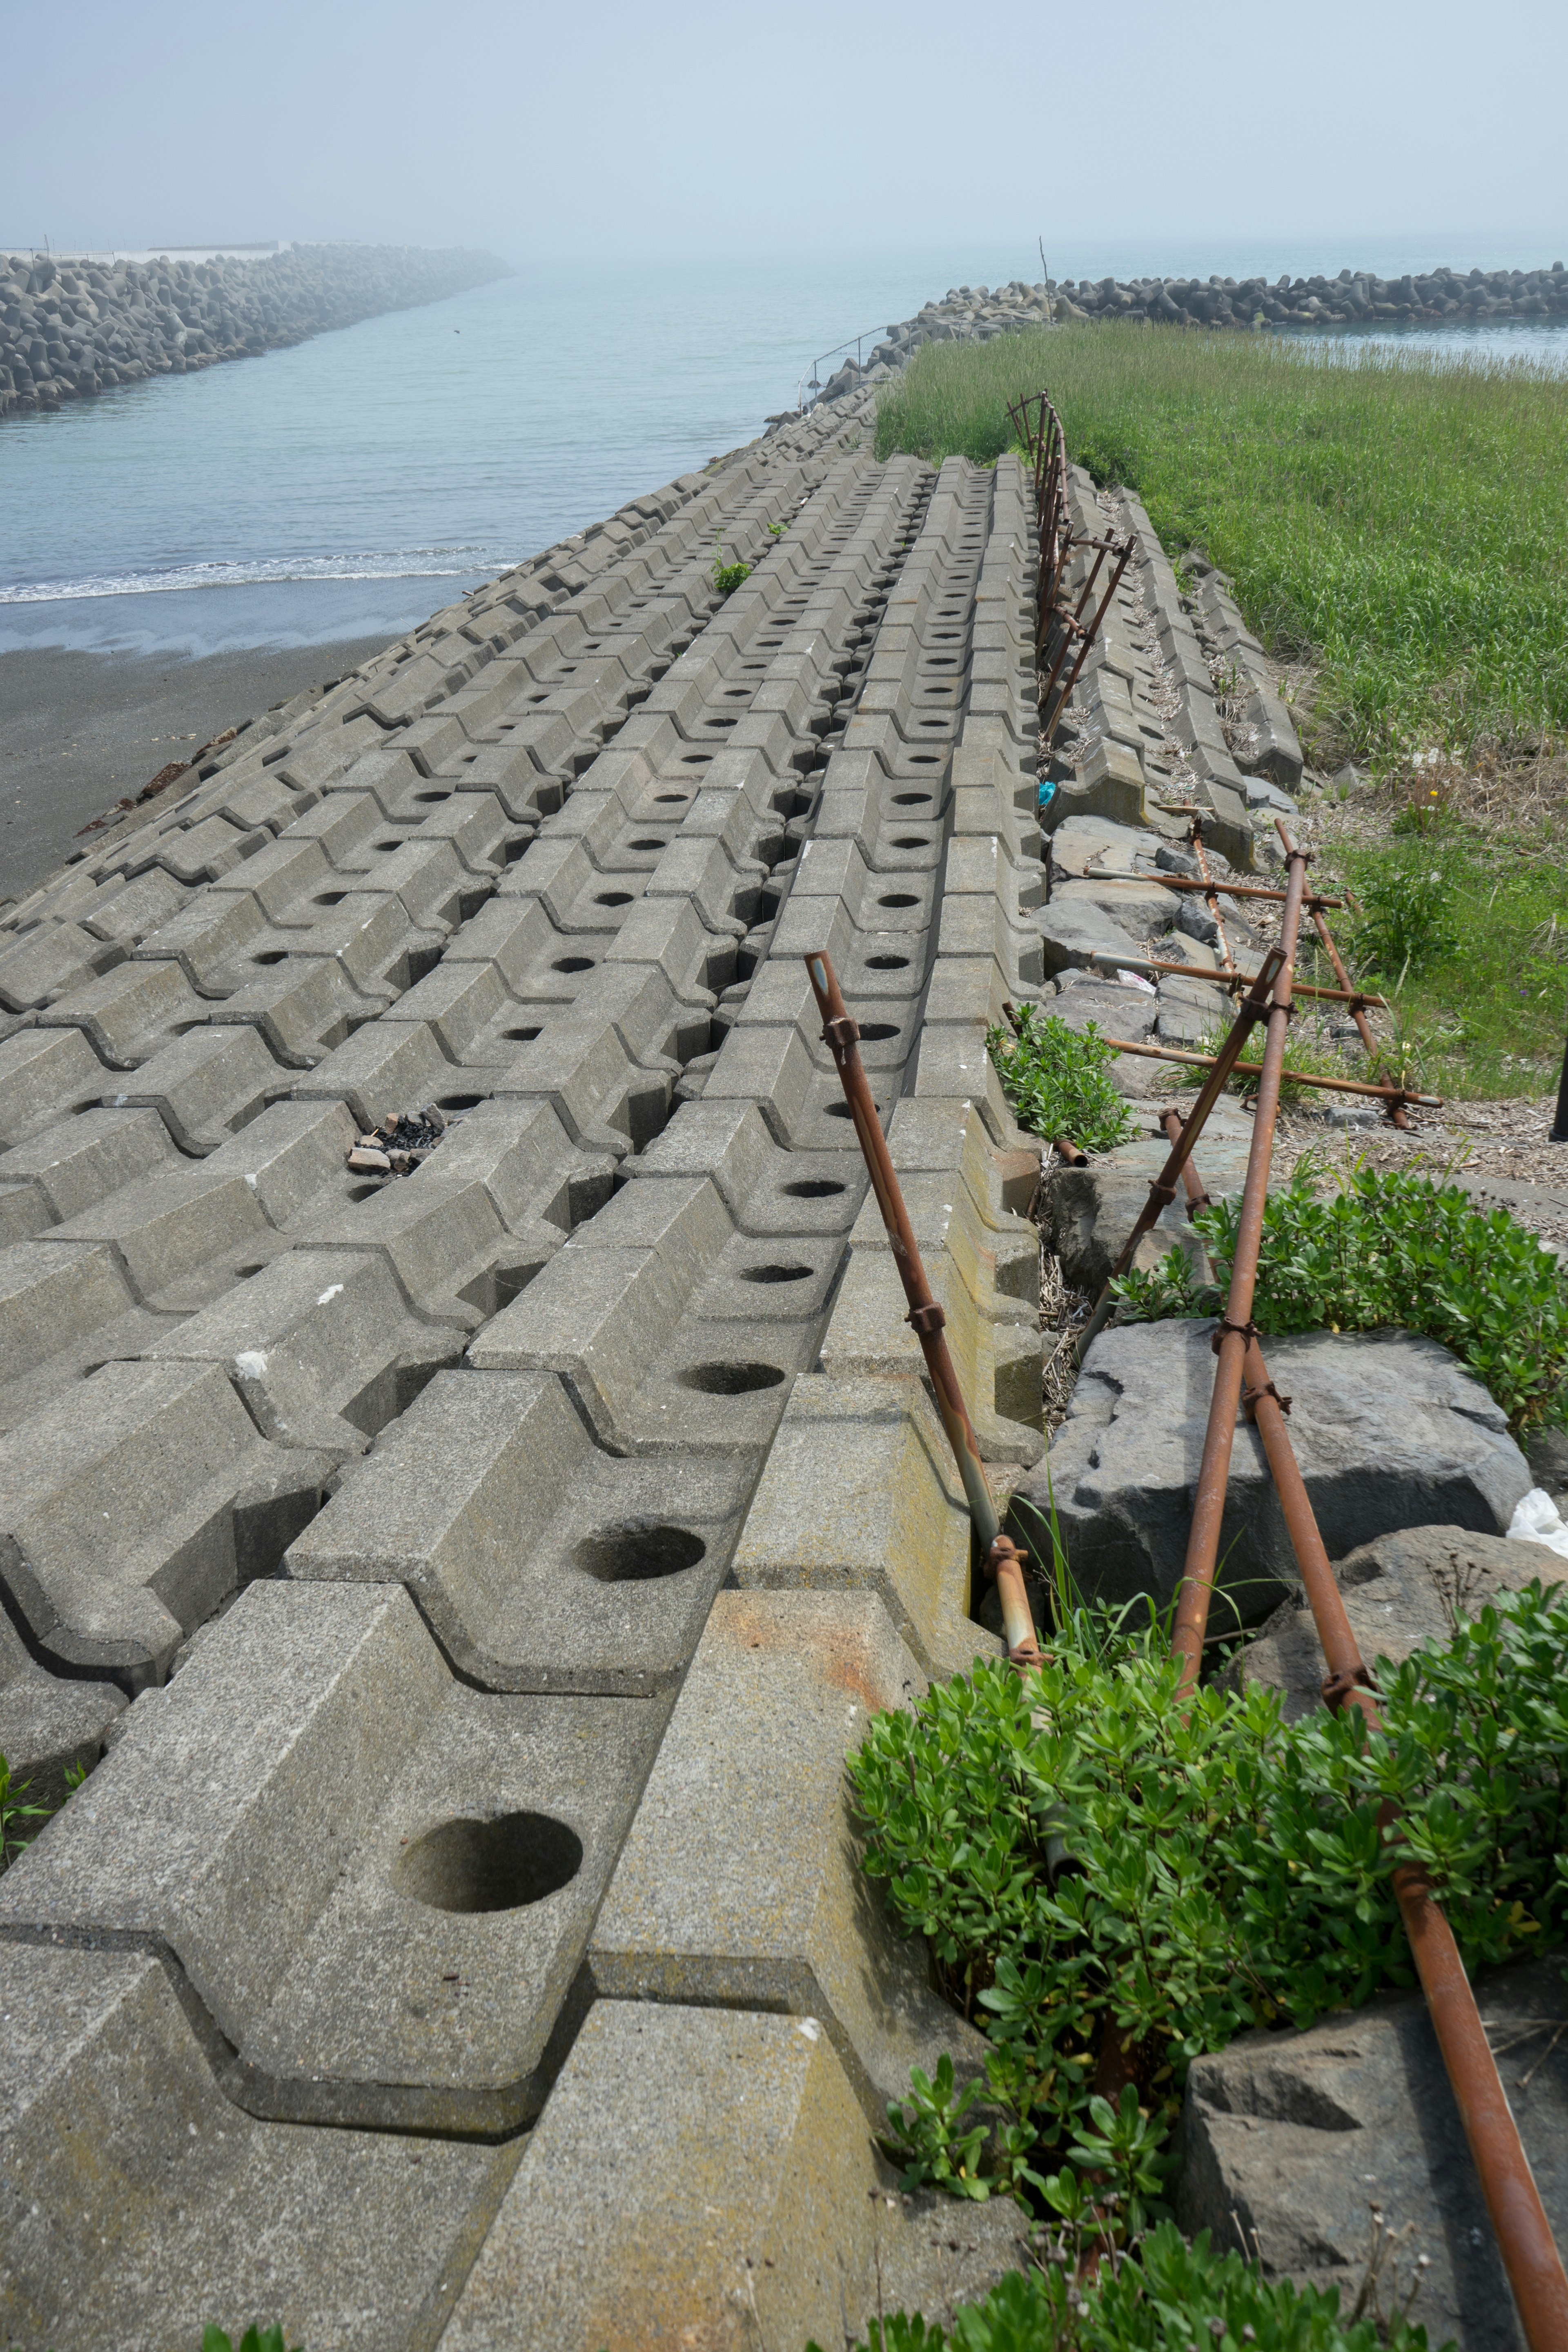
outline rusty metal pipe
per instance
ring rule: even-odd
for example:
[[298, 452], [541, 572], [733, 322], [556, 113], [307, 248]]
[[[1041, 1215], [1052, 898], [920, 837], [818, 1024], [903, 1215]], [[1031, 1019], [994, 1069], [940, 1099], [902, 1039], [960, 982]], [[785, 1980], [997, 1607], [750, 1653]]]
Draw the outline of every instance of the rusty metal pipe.
[[1182, 1581], [1178, 1592], [1172, 1649], [1184, 1662], [1180, 1688], [1194, 1686], [1200, 1670], [1216, 1562], [1245, 1358], [1251, 1331], [1251, 1310], [1289, 1025], [1294, 960], [1305, 887], [1307, 856], [1286, 834], [1288, 880], [1277, 967], [1267, 1020], [1267, 1037], [1230, 1283], [1225, 1311], [1215, 1334], [1216, 1370]]
[[[1207, 982], [1235, 992], [1246, 985], [1245, 976], [1235, 971], [1170, 962], [1149, 957], [1119, 954], [1106, 950], [1093, 950], [1089, 960], [1091, 968], [1188, 977]], [[1355, 1006], [1370, 1004], [1376, 1009], [1387, 1009], [1384, 999], [1348, 988], [1328, 989], [1297, 981], [1293, 995]]]
[[[1315, 906], [1311, 910], [1314, 926], [1342, 988], [1350, 988], [1349, 974], [1321, 909]], [[1352, 1003], [1352, 1013], [1370, 1061], [1376, 1056], [1376, 1041], [1361, 1006]], [[1409, 1125], [1403, 1101], [1390, 1106], [1389, 1117], [1395, 1128], [1407, 1131]], [[1378, 1009], [1388, 1009], [1385, 1000], [1363, 997], [1362, 1003], [1374, 1003]]]
[[[1531, 2352], [1562, 2352], [1568, 2344], [1568, 2281], [1452, 1931], [1420, 1864], [1408, 1862], [1393, 1872], [1394, 1890], [1510, 2287]], [[1285, 1425], [1289, 1401], [1279, 1395], [1254, 1333], [1246, 1345], [1246, 1404], [1263, 1444], [1329, 1671], [1322, 1689], [1327, 1704], [1355, 1704], [1373, 1728], [1381, 1727], [1381, 1714]], [[1387, 1805], [1379, 1815], [1384, 1832], [1397, 1815]], [[1168, 1133], [1180, 1121], [1170, 1110], [1163, 1118]]]
[[[1193, 1221], [1199, 1211], [1211, 1205], [1210, 1198], [1204, 1188], [1190, 1152], [1182, 1164], [1181, 1175], [1186, 1196], [1186, 1212], [1189, 1223]], [[1160, 1115], [1160, 1124], [1171, 1143], [1176, 1144], [1183, 1136], [1184, 1125], [1178, 1108], [1169, 1108]]]
[[1058, 1344], [1071, 1347], [1078, 1362], [1108, 1319], [1115, 1301], [1110, 1285], [1127, 1270], [1139, 1243], [1174, 1196], [1175, 1183], [1215, 1103], [1219, 1100], [1252, 1025], [1267, 1014], [1270, 992], [1282, 963], [1280, 950], [1271, 947], [1237, 1011], [1233, 1024], [1184, 1127], [1159, 1176], [1151, 1181], [1148, 1198], [1101, 1290], [1094, 1310], [1081, 1331]]
[[[1443, 1098], [1366, 1081], [1358, 1081], [1285, 1069], [1280, 1074], [1285, 1081], [1301, 1086], [1434, 1108], [1444, 1107]], [[1194, 1067], [1213, 1069], [1217, 1066], [1214, 1057], [1177, 1048], [1151, 1045], [1145, 1043], [1108, 1037], [1102, 1041], [1115, 1050], [1144, 1057], [1166, 1059]], [[1230, 1067], [1230, 1075], [1261, 1076], [1264, 1066], [1237, 1060]]]
[[1052, 1147], [1068, 1166], [1080, 1167], [1088, 1165], [1088, 1154], [1068, 1137], [1058, 1136], [1052, 1139]]
[[1047, 749], [1054, 741], [1057, 729], [1086, 658], [1090, 645], [1098, 634], [1110, 602], [1118, 587], [1134, 548], [1135, 541], [1131, 535], [1124, 544], [1092, 622], [1083, 635], [1077, 658], [1047, 721], [1043, 721], [1042, 731]]
[[1209, 887], [1205, 890], [1205, 899], [1214, 919], [1226, 971], [1236, 971], [1235, 961], [1220, 910], [1218, 889], [1214, 887], [1203, 838], [1200, 814], [1194, 812], [1190, 837], [1203, 882]]
[[1021, 1664], [1038, 1664], [1040, 1657], [1022, 1571], [1024, 1554], [1003, 1532], [944, 1332], [945, 1315], [931, 1289], [858, 1048], [858, 1028], [847, 1008], [827, 952], [806, 953], [804, 960], [824, 1024], [823, 1036], [832, 1053], [910, 1308], [909, 1319], [922, 1349], [937, 1402], [961, 1477], [987, 1573], [997, 1582], [1010, 1659]]
[[[1199, 878], [1165, 874], [1105, 871], [1096, 873], [1092, 878], [1098, 881], [1135, 881], [1176, 892], [1207, 894], [1211, 889], [1232, 898], [1251, 898], [1283, 904], [1289, 893], [1269, 886], [1232, 883], [1206, 884]], [[1346, 903], [1342, 898], [1320, 893], [1307, 893], [1302, 902], [1306, 908], [1340, 908]]]

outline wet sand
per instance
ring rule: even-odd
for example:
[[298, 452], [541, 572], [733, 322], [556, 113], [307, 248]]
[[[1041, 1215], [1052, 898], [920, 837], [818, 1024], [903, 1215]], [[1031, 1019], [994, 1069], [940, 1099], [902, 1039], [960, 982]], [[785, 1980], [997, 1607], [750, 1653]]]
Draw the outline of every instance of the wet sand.
[[388, 636], [293, 647], [232, 651], [195, 658], [40, 648], [0, 653], [0, 903], [22, 897], [62, 865], [82, 826], [142, 789], [169, 761], [184, 759], [216, 734], [355, 667], [393, 640]]

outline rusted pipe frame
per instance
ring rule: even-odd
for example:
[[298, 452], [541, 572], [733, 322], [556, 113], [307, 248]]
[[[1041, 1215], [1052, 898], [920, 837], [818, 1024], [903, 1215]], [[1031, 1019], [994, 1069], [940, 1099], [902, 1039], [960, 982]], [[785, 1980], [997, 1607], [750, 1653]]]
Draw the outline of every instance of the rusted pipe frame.
[[1047, 721], [1044, 725], [1042, 730], [1047, 749], [1052, 745], [1063, 712], [1077, 681], [1090, 645], [1098, 635], [1110, 604], [1133, 551], [1134, 541], [1131, 534], [1122, 548], [1092, 623], [1083, 635], [1077, 659]]
[[[1350, 988], [1350, 976], [1321, 909], [1313, 907], [1312, 919], [1321, 940], [1330, 958], [1333, 970], [1342, 987]], [[1361, 1004], [1352, 1003], [1351, 1010], [1370, 1062], [1376, 1057], [1376, 1042]], [[1392, 1124], [1398, 1129], [1408, 1130], [1409, 1124], [1403, 1101], [1390, 1104], [1388, 1114]], [[1379, 1009], [1389, 1009], [1382, 998], [1366, 998], [1362, 1002], [1373, 1003]]]
[[[1321, 1089], [1349, 1093], [1383, 1101], [1394, 1100], [1403, 1104], [1432, 1108], [1444, 1108], [1443, 1098], [1369, 1082], [1343, 1079], [1287, 1069], [1281, 1073], [1284, 1081]], [[1103, 1042], [1115, 1050], [1147, 1058], [1168, 1059], [1192, 1066], [1214, 1069], [1215, 1058], [1190, 1051], [1106, 1037]], [[1233, 1074], [1250, 1076], [1261, 1075], [1263, 1066], [1237, 1060], [1232, 1066]]]
[[1052, 1147], [1068, 1166], [1081, 1167], [1088, 1165], [1088, 1154], [1068, 1136], [1058, 1136], [1051, 1139]]
[[1070, 1347], [1079, 1362], [1109, 1318], [1114, 1303], [1112, 1285], [1129, 1267], [1138, 1244], [1174, 1196], [1176, 1181], [1229, 1077], [1231, 1071], [1254, 1023], [1266, 1015], [1275, 978], [1284, 961], [1279, 947], [1271, 947], [1236, 1013], [1232, 1026], [1188, 1118], [1159, 1176], [1150, 1181], [1149, 1196], [1104, 1284], [1090, 1317], [1079, 1333], [1067, 1337], [1058, 1347]]
[[[1091, 877], [1097, 880], [1122, 880], [1136, 881], [1179, 892], [1205, 894], [1211, 887], [1233, 898], [1253, 898], [1281, 904], [1287, 895], [1284, 891], [1267, 886], [1230, 883], [1206, 884], [1194, 877], [1169, 875], [1162, 872], [1156, 876], [1134, 872], [1101, 872]], [[1305, 908], [1340, 908], [1344, 902], [1340, 898], [1330, 895], [1308, 893], [1303, 902]]]
[[[1186, 1213], [1190, 1223], [1200, 1211], [1212, 1205], [1210, 1198], [1203, 1185], [1189, 1150], [1182, 1165], [1181, 1175], [1187, 1200]], [[1173, 1146], [1181, 1140], [1184, 1125], [1178, 1108], [1171, 1107], [1159, 1115], [1159, 1124]]]
[[[1237, 971], [1173, 963], [1150, 957], [1119, 955], [1107, 950], [1092, 950], [1089, 957], [1090, 968], [1156, 972], [1165, 975], [1194, 978], [1237, 992], [1247, 985], [1246, 976]], [[1336, 1003], [1368, 1003], [1379, 1009], [1388, 1009], [1381, 996], [1368, 996], [1350, 990], [1328, 989], [1297, 982], [1293, 995]]]
[[[1531, 2352], [1562, 2352], [1568, 2340], [1568, 2281], [1452, 1930], [1420, 1865], [1409, 1862], [1395, 1868], [1392, 1884], [1502, 2260]], [[1258, 1431], [1329, 1671], [1322, 1687], [1327, 1705], [1355, 1704], [1372, 1728], [1381, 1727], [1381, 1711], [1322, 1540], [1286, 1426], [1289, 1401], [1279, 1398], [1254, 1333], [1246, 1349], [1247, 1409]], [[1397, 1815], [1392, 1804], [1380, 1810], [1380, 1828], [1386, 1831]], [[1177, 1114], [1164, 1114], [1167, 1131]]]
[[1194, 809], [1190, 837], [1204, 884], [1211, 886], [1205, 891], [1205, 899], [1215, 925], [1226, 969], [1233, 971], [1237, 969], [1219, 907], [1219, 894], [1213, 883], [1202, 835], [1201, 813]]
[[1217, 1361], [1183, 1573], [1176, 1598], [1172, 1651], [1181, 1661], [1181, 1692], [1194, 1686], [1201, 1666], [1217, 1557], [1245, 1359], [1251, 1336], [1251, 1313], [1289, 1018], [1294, 962], [1305, 888], [1307, 856], [1285, 833], [1288, 865], [1287, 892], [1267, 1023], [1266, 1043], [1226, 1302], [1214, 1337]]
[[922, 1349], [939, 1411], [956, 1462], [986, 1569], [998, 1586], [1010, 1660], [1024, 1665], [1040, 1663], [1021, 1564], [1026, 1555], [1003, 1532], [944, 1332], [945, 1315], [931, 1288], [858, 1048], [858, 1028], [846, 1006], [828, 953], [808, 951], [803, 959], [824, 1024], [823, 1035], [834, 1059], [910, 1308], [908, 1318]]

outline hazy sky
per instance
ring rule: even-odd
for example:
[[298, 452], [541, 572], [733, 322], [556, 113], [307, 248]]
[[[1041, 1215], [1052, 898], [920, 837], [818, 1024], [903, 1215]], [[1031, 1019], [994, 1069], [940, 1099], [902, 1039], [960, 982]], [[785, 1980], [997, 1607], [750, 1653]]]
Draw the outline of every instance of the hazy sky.
[[929, 0], [785, 0], [785, 5], [473, 0], [440, 8], [368, 0], [256, 0], [243, 10], [207, 0], [85, 0], [43, 8], [11, 0], [0, 16], [7, 100], [0, 161], [0, 243], [105, 247], [265, 237], [475, 244], [524, 265], [550, 258], [942, 247], [1044, 233], [1047, 246], [1355, 238], [1453, 245], [1453, 261], [1568, 258], [1563, 125], [1568, 10], [1556, 0], [1319, 0], [1313, 7], [1215, 0], [1201, 10], [1138, 0], [978, 9]]

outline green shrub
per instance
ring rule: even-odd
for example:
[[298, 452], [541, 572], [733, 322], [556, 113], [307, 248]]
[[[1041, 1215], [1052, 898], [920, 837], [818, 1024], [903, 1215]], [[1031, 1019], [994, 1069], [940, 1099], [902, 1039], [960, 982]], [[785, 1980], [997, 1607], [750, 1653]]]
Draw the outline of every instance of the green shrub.
[[1049, 1138], [1068, 1136], [1087, 1151], [1110, 1151], [1132, 1134], [1133, 1121], [1125, 1101], [1115, 1090], [1108, 1073], [1115, 1054], [1091, 1020], [1079, 1034], [1056, 1015], [1042, 1014], [1037, 1006], [1026, 1005], [1016, 1014], [1016, 1033], [996, 1025], [987, 1033], [986, 1044], [1016, 1119], [1027, 1131]]
[[[1391, 1325], [1423, 1332], [1452, 1349], [1492, 1394], [1516, 1431], [1568, 1417], [1568, 1284], [1558, 1258], [1503, 1209], [1481, 1213], [1462, 1188], [1410, 1171], [1359, 1169], [1334, 1192], [1319, 1194], [1314, 1163], [1304, 1155], [1287, 1185], [1268, 1194], [1253, 1314], [1261, 1332], [1361, 1331]], [[1223, 1282], [1227, 1284], [1241, 1210], [1238, 1196], [1216, 1203], [1196, 1220]]]
[[[244, 2332], [238, 2352], [285, 2352], [284, 2334], [280, 2325], [276, 2325], [260, 2331], [254, 2324]], [[229, 2336], [215, 2325], [210, 2324], [204, 2329], [202, 2352], [234, 2352]]]
[[742, 560], [726, 564], [723, 558], [722, 537], [716, 539], [716, 555], [711, 570], [713, 584], [721, 598], [725, 599], [743, 583], [751, 575], [752, 566]]
[[[1058, 2204], [1076, 2171], [1112, 2177], [1129, 2231], [1157, 2209], [1161, 2139], [1193, 2059], [1253, 2025], [1297, 2023], [1415, 1979], [1390, 1881], [1399, 1861], [1420, 1858], [1444, 1903], [1468, 1967], [1499, 1961], [1549, 1942], [1568, 1922], [1560, 1818], [1568, 1798], [1568, 1596], [1533, 1587], [1381, 1675], [1386, 1731], [1371, 1735], [1356, 1709], [1284, 1727], [1272, 1692], [1201, 1687], [1182, 1705], [1162, 1628], [1082, 1612], [1054, 1636], [1046, 1665], [1025, 1676], [999, 1662], [933, 1687], [913, 1710], [879, 1715], [847, 1767], [866, 1832], [865, 1861], [900, 1929], [925, 1936], [943, 1990], [991, 2042], [983, 2078], [959, 2088], [948, 2063], [890, 2107], [888, 2142], [909, 2187], [930, 2181], [965, 2197], [1023, 2189]], [[1108, 2029], [1122, 2034], [1136, 2080], [1120, 2110], [1094, 2097], [1095, 2059]], [[1385, 1799], [1401, 1809], [1391, 1831], [1378, 1826]]]
[[13, 1782], [9, 1764], [4, 1754], [0, 1754], [0, 1872], [24, 1849], [37, 1831], [23, 1830], [24, 1822], [46, 1820], [49, 1808], [26, 1801], [32, 1783]]
[[1168, 2221], [1152, 2231], [1133, 2253], [1102, 2266], [1096, 2277], [1079, 2283], [1068, 2262], [1058, 2260], [1037, 2273], [1009, 2273], [982, 2301], [958, 2308], [950, 2332], [900, 2314], [872, 2324], [859, 2352], [1167, 2352], [1173, 2347], [1211, 2346], [1214, 2352], [1426, 2352], [1426, 2332], [1397, 2311], [1381, 2324], [1373, 2316], [1341, 2317], [1338, 2289], [1297, 2288], [1289, 2280], [1268, 2282], [1237, 2253], [1213, 2252], [1206, 2231], [1189, 2245]]
[[1434, 866], [1430, 855], [1385, 859], [1362, 886], [1364, 912], [1354, 931], [1352, 949], [1359, 969], [1398, 989], [1409, 972], [1417, 971], [1458, 951], [1462, 944], [1452, 878], [1441, 866]]

